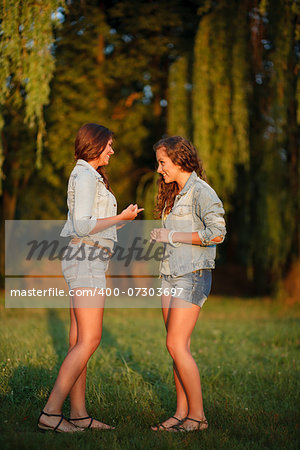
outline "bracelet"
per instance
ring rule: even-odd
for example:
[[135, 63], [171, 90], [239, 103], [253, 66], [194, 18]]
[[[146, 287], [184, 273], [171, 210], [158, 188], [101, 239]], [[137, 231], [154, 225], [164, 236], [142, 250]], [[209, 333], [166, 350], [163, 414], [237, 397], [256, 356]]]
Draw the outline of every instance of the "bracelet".
[[172, 237], [175, 232], [176, 232], [175, 230], [171, 230], [168, 235], [168, 241], [173, 247], [177, 247], [181, 244], [179, 242], [175, 243], [173, 242]]

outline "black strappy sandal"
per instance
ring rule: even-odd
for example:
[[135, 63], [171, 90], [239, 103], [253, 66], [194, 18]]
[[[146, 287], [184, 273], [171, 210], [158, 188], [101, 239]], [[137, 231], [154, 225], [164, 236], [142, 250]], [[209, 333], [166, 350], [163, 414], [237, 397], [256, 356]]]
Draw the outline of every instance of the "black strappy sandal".
[[[90, 416], [86, 416], [88, 417], [74, 418], [68, 418], [68, 421], [72, 422], [75, 421], [81, 420], [90, 419], [90, 423], [89, 424], [87, 427], [83, 427], [81, 428], [89, 429], [91, 426], [94, 419]], [[77, 427], [77, 426], [75, 423], [74, 425]]]
[[175, 416], [171, 416], [170, 418], [173, 418], [177, 420], [178, 422], [178, 423], [173, 425], [169, 427], [167, 427], [161, 422], [154, 426], [157, 428], [154, 430], [151, 427], [152, 431], [167, 431], [168, 431], [173, 429], [177, 427], [183, 422], [187, 419], [186, 418], [180, 419]]
[[[63, 414], [49, 414], [42, 410], [39, 416], [37, 423], [38, 428], [42, 431], [53, 431], [59, 433], [70, 433], [80, 431], [84, 431], [81, 427], [81, 430], [67, 431], [58, 429], [58, 428], [64, 419], [67, 420], [66, 417], [65, 418]], [[56, 426], [52, 426], [40, 423], [40, 419], [42, 415], [45, 415], [49, 417], [60, 417], [60, 419]]]
[[[69, 420], [72, 424], [73, 421], [76, 421], [90, 419], [90, 422], [88, 426], [84, 427], [85, 426], [80, 426], [80, 428], [89, 429], [90, 429], [92, 424], [94, 420], [94, 418], [90, 416], [85, 416], [87, 417], [75, 418], [68, 418], [68, 422]], [[108, 427], [110, 428], [94, 427], [93, 429], [101, 430], [103, 431], [108, 430], [112, 430], [115, 428], [110, 426]], [[74, 425], [77, 427], [77, 426], [75, 423]], [[105, 423], [104, 425], [106, 425]]]
[[[174, 426], [174, 429], [177, 430], [184, 432], [201, 431], [208, 428], [208, 423], [206, 419], [202, 420], [198, 420], [188, 417], [186, 417], [183, 422], [187, 420], [194, 421], [192, 422], [197, 422], [198, 424], [197, 428], [193, 429], [189, 429], [191, 430], [185, 428], [180, 424]], [[205, 428], [201, 429], [201, 425], [203, 424], [207, 425]]]

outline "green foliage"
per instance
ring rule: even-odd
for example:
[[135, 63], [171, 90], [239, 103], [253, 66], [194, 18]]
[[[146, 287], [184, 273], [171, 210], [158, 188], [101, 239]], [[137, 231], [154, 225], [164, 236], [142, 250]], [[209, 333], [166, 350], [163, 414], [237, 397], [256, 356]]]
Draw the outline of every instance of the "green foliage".
[[171, 52], [169, 46], [179, 38], [172, 36], [171, 30], [182, 23], [179, 15], [174, 12], [169, 12], [168, 1], [146, 3], [136, 1], [109, 2], [100, 5], [97, 1], [90, 0], [87, 7], [77, 0], [69, 5], [63, 28], [57, 33], [56, 52], [56, 70], [52, 85], [51, 104], [47, 111], [48, 135], [47, 147], [54, 167], [64, 171], [65, 183], [72, 167], [74, 142], [77, 131], [83, 123], [92, 122], [100, 123], [110, 128], [115, 134], [114, 146], [116, 153], [109, 168], [110, 181], [121, 208], [135, 200], [137, 186], [140, 181], [140, 176], [148, 170], [149, 164], [154, 165], [152, 145], [164, 131], [164, 113], [160, 105], [160, 100], [165, 97], [166, 73], [165, 67], [175, 50]]
[[275, 2], [261, 2], [259, 11], [250, 9], [248, 2], [220, 2], [201, 19], [195, 41], [194, 66], [193, 107], [194, 141], [201, 157], [209, 180], [224, 201], [227, 213], [231, 213], [234, 221], [233, 230], [239, 249], [237, 253], [248, 268], [249, 275], [253, 277], [258, 290], [265, 291], [275, 290], [294, 258], [299, 256], [299, 230], [295, 216], [299, 218], [299, 153], [298, 149], [299, 127], [296, 122], [297, 57], [297, 49], [300, 41], [297, 32], [295, 2], [279, 0]]
[[[37, 137], [37, 147], [36, 166], [41, 169], [41, 161], [42, 141], [45, 130], [43, 115], [43, 106], [49, 103], [49, 84], [53, 74], [54, 66], [54, 59], [51, 53], [51, 47], [53, 43], [53, 26], [57, 25], [51, 15], [65, 4], [64, 0], [57, 0], [29, 2], [10, 0], [1, 2], [0, 8], [1, 22], [0, 56], [2, 69], [0, 73], [0, 104], [1, 108], [0, 131], [5, 125], [4, 117], [6, 109], [13, 107], [11, 100], [15, 91], [19, 91], [19, 95], [15, 96], [16, 106], [20, 106], [23, 101], [25, 105], [24, 114], [24, 122], [32, 129], [36, 123], [38, 128]], [[0, 161], [3, 165], [4, 158], [3, 152], [0, 156]], [[3, 146], [1, 142], [1, 150], [3, 151]]]
[[171, 65], [169, 70], [168, 91], [168, 121], [167, 128], [169, 136], [178, 135], [191, 139], [191, 119], [190, 115], [189, 74], [189, 65], [188, 56], [186, 55], [182, 56]]
[[[78, 130], [84, 123], [91, 122], [99, 123], [111, 129], [116, 137], [114, 145], [116, 153], [109, 168], [111, 185], [119, 201], [123, 205], [128, 202], [128, 196], [134, 197], [134, 178], [130, 178], [129, 172], [133, 173], [136, 168], [135, 160], [141, 156], [141, 142], [148, 134], [143, 122], [147, 113], [147, 106], [138, 100], [142, 97], [142, 92], [137, 92], [130, 86], [132, 79], [121, 82], [117, 68], [123, 64], [121, 58], [116, 57], [113, 63], [106, 53], [106, 48], [112, 45], [111, 40], [110, 27], [107, 22], [107, 12], [102, 10], [97, 4], [91, 4], [87, 10], [77, 2], [73, 2], [65, 19], [64, 26], [58, 34], [57, 39], [56, 55], [57, 61], [55, 76], [52, 85], [51, 104], [47, 111], [48, 133], [48, 139], [47, 146], [53, 166], [64, 173], [64, 182], [66, 187], [68, 175], [73, 167], [74, 141]], [[135, 72], [132, 67], [131, 75]]]
[[231, 78], [232, 89], [231, 94], [231, 99], [232, 105], [231, 109], [233, 130], [234, 139], [231, 140], [232, 150], [235, 159], [234, 163], [242, 165], [249, 169], [250, 151], [250, 138], [249, 134], [250, 128], [249, 110], [250, 104], [250, 97], [252, 90], [249, 74], [250, 74], [250, 62], [247, 56], [249, 45], [248, 41], [249, 37], [247, 26], [247, 16], [245, 12], [246, 2], [239, 2], [231, 17], [232, 28], [236, 31], [231, 38], [232, 43]]
[[295, 16], [291, 3], [284, 0], [277, 0], [268, 5], [266, 11], [270, 24], [266, 31], [266, 38], [272, 43], [272, 48], [269, 52], [265, 52], [265, 67], [263, 71], [265, 99], [260, 102], [261, 116], [261, 130], [259, 135], [252, 134], [257, 138], [255, 143], [260, 151], [253, 154], [254, 163], [258, 171], [255, 177], [257, 186], [258, 201], [253, 204], [255, 215], [254, 225], [255, 245], [253, 240], [252, 248], [254, 272], [260, 285], [278, 287], [278, 282], [284, 275], [288, 262], [293, 260], [299, 251], [296, 243], [297, 227], [295, 217], [299, 217], [299, 208], [297, 187], [297, 167], [293, 167], [298, 154], [296, 115], [294, 105], [296, 94], [296, 84], [295, 71], [296, 59], [294, 55], [295, 49]]
[[213, 35], [213, 26], [211, 17], [208, 15], [203, 17], [199, 25], [198, 31], [195, 38], [194, 53], [193, 86], [193, 121], [194, 125], [193, 136], [193, 140], [201, 158], [205, 165], [205, 169], [208, 174], [211, 174], [210, 166], [212, 147], [213, 122], [212, 120], [213, 112], [212, 89], [213, 88], [210, 77], [211, 73], [211, 53], [210, 48]]
[[227, 212], [232, 208], [230, 197], [237, 187], [237, 164], [247, 164], [249, 157], [249, 117], [248, 113], [249, 95], [249, 66], [247, 60], [247, 39], [245, 5], [241, 5], [235, 2], [219, 2], [218, 7], [200, 21], [198, 31], [195, 39], [194, 56], [193, 111], [194, 135], [194, 141], [204, 165], [208, 178], [216, 190], [222, 194]]
[[[2, 133], [0, 144], [0, 171], [5, 172], [2, 218], [64, 218], [66, 213], [66, 183], [73, 166], [74, 139], [79, 127], [86, 122], [102, 123], [115, 133], [115, 154], [108, 169], [111, 184], [121, 209], [129, 203], [138, 201], [145, 209], [144, 217], [151, 219], [157, 190], [153, 144], [165, 134], [180, 134], [192, 139], [204, 164], [209, 182], [223, 200], [227, 214], [229, 233], [221, 250], [228, 253], [228, 262], [241, 263], [261, 292], [273, 291], [299, 254], [300, 240], [300, 168], [299, 145], [300, 113], [299, 51], [300, 45], [299, 2], [287, 0], [262, 0], [255, 4], [246, 0], [194, 1], [173, 0], [171, 9], [169, 0], [80, 1], [73, 0], [57, 14], [59, 6], [65, 6], [65, 2], [57, 0], [26, 2], [8, 0], [1, 3], [0, 82], [0, 129]], [[35, 165], [41, 166], [41, 145], [44, 144], [42, 170], [37, 171]]]
[[137, 187], [137, 201], [140, 206], [144, 208], [144, 218], [147, 220], [152, 220], [156, 218], [154, 213], [156, 201], [156, 199], [158, 192], [158, 179], [159, 175], [157, 173], [153, 174], [153, 172], [148, 172], [142, 176]]

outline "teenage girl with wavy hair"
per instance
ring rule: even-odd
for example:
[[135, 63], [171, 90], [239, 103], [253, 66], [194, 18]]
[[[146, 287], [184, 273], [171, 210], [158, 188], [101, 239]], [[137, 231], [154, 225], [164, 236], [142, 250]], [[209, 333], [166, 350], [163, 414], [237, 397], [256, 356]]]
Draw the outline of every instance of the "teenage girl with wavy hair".
[[175, 414], [151, 429], [155, 431], [187, 431], [207, 429], [208, 425], [204, 412], [199, 371], [190, 350], [190, 339], [201, 309], [211, 290], [212, 270], [215, 266], [216, 244], [222, 243], [226, 234], [223, 205], [215, 192], [206, 182], [202, 164], [192, 143], [180, 136], [173, 136], [159, 141], [154, 146], [158, 167], [157, 172], [161, 175], [156, 206], [156, 211], [162, 219], [162, 227], [151, 231], [151, 240], [164, 243], [165, 248], [164, 257], [160, 267], [160, 273], [162, 277], [162, 311], [167, 333], [166, 344], [173, 361], [173, 369], [177, 398], [177, 404]]
[[[195, 148], [192, 143], [181, 137], [176, 136], [165, 139], [162, 139], [154, 145], [154, 150], [156, 151], [161, 148], [164, 148], [166, 154], [174, 164], [178, 166], [187, 173], [191, 173], [194, 171], [198, 174], [200, 178], [206, 181], [206, 178], [202, 163], [198, 156]], [[175, 198], [179, 191], [179, 187], [176, 181], [169, 182], [165, 180], [166, 174], [160, 177], [159, 182], [159, 189], [157, 198], [156, 209], [159, 217], [161, 218], [163, 209], [165, 208], [165, 214], [169, 213], [174, 203]]]

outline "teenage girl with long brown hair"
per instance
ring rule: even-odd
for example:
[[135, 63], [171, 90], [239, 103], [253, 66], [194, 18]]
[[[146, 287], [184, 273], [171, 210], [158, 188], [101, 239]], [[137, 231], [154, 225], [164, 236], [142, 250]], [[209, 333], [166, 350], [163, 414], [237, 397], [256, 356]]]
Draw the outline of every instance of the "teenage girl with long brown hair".
[[[130, 205], [117, 216], [117, 201], [111, 190], [105, 170], [114, 152], [112, 145], [112, 131], [98, 124], [89, 123], [79, 129], [75, 143], [75, 154], [76, 164], [70, 176], [68, 186], [68, 218], [60, 236], [69, 237], [68, 256], [73, 250], [73, 257], [62, 259], [62, 270], [71, 292], [69, 350], [60, 368], [56, 381], [45, 406], [38, 419], [38, 427], [42, 430], [50, 430], [58, 432], [71, 432], [82, 431], [87, 428], [112, 429], [112, 427], [90, 416], [86, 410], [85, 397], [87, 365], [89, 359], [100, 344], [104, 309], [106, 281], [105, 274], [108, 267], [108, 261], [113, 251], [114, 243], [117, 239], [116, 228], [127, 221], [133, 220], [142, 209], [138, 209], [137, 205]], [[62, 413], [63, 403], [69, 393], [71, 409], [69, 420]], [[84, 296], [81, 294], [88, 289], [96, 294]], [[75, 256], [81, 247], [80, 258]], [[87, 257], [93, 252], [93, 258]]]
[[211, 290], [212, 270], [215, 266], [216, 245], [222, 243], [226, 234], [223, 205], [215, 192], [206, 182], [201, 162], [192, 143], [179, 136], [173, 136], [159, 141], [154, 145], [160, 178], [156, 209], [162, 220], [162, 227], [151, 231], [151, 240], [165, 243], [165, 253], [160, 269], [162, 280], [162, 311], [167, 333], [166, 344], [173, 361], [173, 369], [177, 398], [177, 404], [175, 414], [151, 429], [155, 431], [187, 431], [207, 429], [208, 425], [204, 412], [199, 371], [190, 350], [190, 339], [201, 309]]

